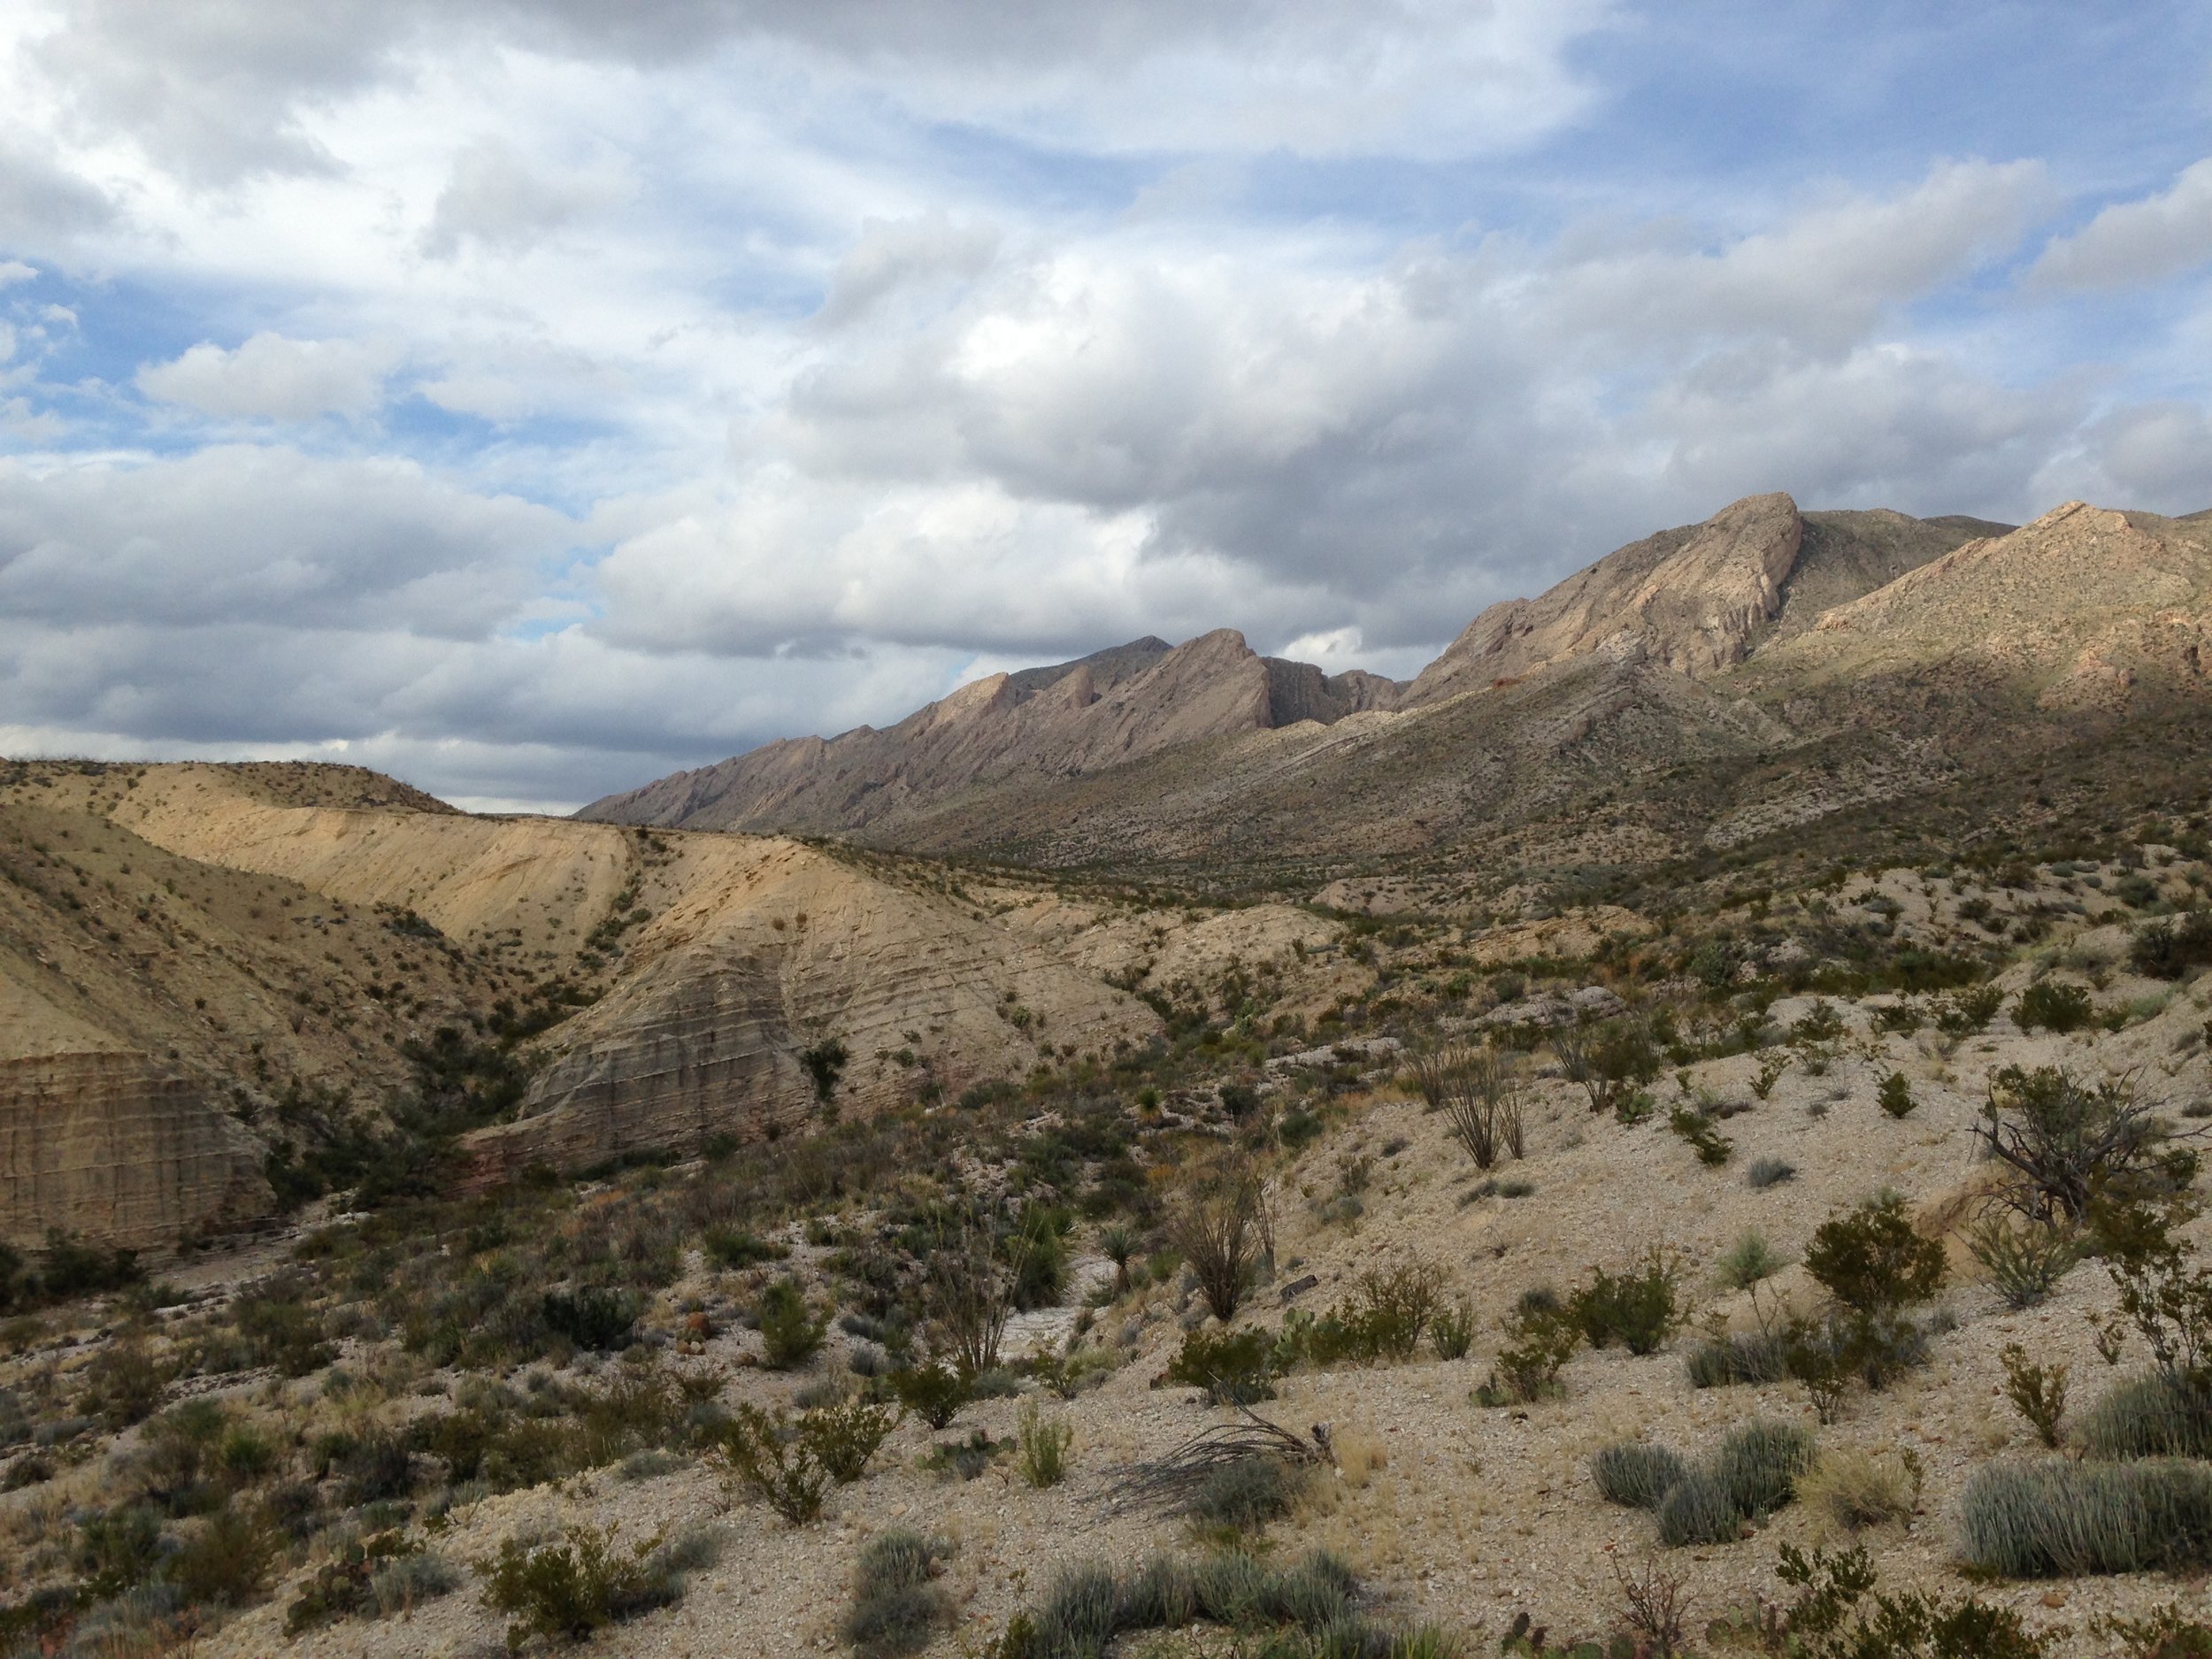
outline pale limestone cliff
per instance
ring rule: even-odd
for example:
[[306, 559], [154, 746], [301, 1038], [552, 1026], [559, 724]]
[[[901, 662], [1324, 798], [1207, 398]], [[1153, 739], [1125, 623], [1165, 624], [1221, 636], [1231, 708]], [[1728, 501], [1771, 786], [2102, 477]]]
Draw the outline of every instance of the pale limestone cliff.
[[42, 1243], [51, 1228], [103, 1245], [142, 1248], [172, 1246], [187, 1235], [226, 1229], [265, 1212], [272, 1196], [261, 1173], [262, 1148], [255, 1138], [208, 1102], [200, 1086], [136, 1054], [110, 1051], [57, 1053], [0, 1059], [0, 1240], [21, 1249]]

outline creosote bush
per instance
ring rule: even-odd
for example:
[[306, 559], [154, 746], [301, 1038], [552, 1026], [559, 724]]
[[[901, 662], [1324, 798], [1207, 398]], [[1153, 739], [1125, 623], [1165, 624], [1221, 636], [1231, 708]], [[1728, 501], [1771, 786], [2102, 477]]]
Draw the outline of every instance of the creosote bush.
[[1594, 1270], [1588, 1283], [1574, 1290], [1568, 1298], [1566, 1313], [1593, 1347], [1601, 1348], [1617, 1342], [1640, 1357], [1657, 1350], [1681, 1322], [1680, 1263], [1675, 1256], [1655, 1245], [1637, 1267], [1615, 1273], [1603, 1269]]
[[616, 1527], [600, 1528], [580, 1525], [571, 1528], [562, 1541], [533, 1544], [515, 1538], [506, 1541], [496, 1556], [477, 1564], [487, 1606], [511, 1616], [508, 1633], [509, 1647], [518, 1648], [531, 1636], [572, 1640], [585, 1638], [611, 1624], [670, 1603], [681, 1594], [675, 1573], [654, 1557], [662, 1541], [660, 1534], [618, 1548]]
[[1210, 1402], [1218, 1405], [1248, 1405], [1274, 1398], [1273, 1379], [1278, 1373], [1278, 1338], [1257, 1327], [1234, 1332], [1202, 1328], [1187, 1333], [1179, 1352], [1164, 1374], [1169, 1381], [1204, 1389]]
[[2016, 1611], [1968, 1597], [1947, 1605], [1916, 1592], [1891, 1596], [1876, 1590], [1877, 1576], [1863, 1546], [1833, 1556], [1816, 1548], [1809, 1556], [1792, 1544], [1783, 1545], [1777, 1576], [1800, 1592], [1786, 1620], [1789, 1651], [1795, 1659], [2039, 1659], [2063, 1639], [2062, 1632], [2031, 1633]]

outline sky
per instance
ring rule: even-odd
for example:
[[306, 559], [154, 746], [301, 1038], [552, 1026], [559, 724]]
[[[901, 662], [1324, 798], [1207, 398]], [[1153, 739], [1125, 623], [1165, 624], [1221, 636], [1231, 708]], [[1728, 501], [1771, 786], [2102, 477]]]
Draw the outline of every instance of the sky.
[[1486, 603], [1538, 589], [1625, 541], [1775, 488], [1802, 504], [2028, 519], [2070, 498], [2175, 513], [2212, 507], [2212, 10], [2200, 4], [1526, 0], [1119, 0], [1110, 7], [951, 0], [0, 0], [0, 754], [347, 760], [481, 809], [557, 810], [780, 737], [888, 722], [982, 672], [1233, 626], [1261, 650], [1409, 676]]

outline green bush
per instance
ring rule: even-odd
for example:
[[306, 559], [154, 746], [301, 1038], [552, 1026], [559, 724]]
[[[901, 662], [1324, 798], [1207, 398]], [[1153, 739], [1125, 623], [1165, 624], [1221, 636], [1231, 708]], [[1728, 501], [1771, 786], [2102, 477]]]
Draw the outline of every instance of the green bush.
[[191, 1604], [242, 1607], [261, 1597], [282, 1561], [283, 1540], [260, 1514], [231, 1503], [216, 1512], [169, 1557], [164, 1572]]
[[1775, 1251], [1757, 1230], [1746, 1230], [1716, 1263], [1715, 1276], [1723, 1286], [1732, 1290], [1746, 1290], [1770, 1277], [1788, 1264], [1786, 1259]]
[[1916, 1103], [1911, 1094], [1909, 1081], [1901, 1071], [1893, 1071], [1883, 1079], [1877, 1091], [1878, 1103], [1885, 1113], [1894, 1118], [1903, 1118], [1914, 1110]]
[[1701, 1164], [1716, 1167], [1725, 1164], [1732, 1155], [1732, 1143], [1715, 1128], [1711, 1118], [1705, 1114], [1687, 1107], [1677, 1107], [1671, 1113], [1669, 1122], [1671, 1131], [1690, 1146]]
[[[287, 1610], [284, 1632], [291, 1638], [334, 1619], [357, 1615], [374, 1604], [371, 1587], [378, 1572], [391, 1563], [415, 1558], [422, 1548], [396, 1531], [387, 1531], [344, 1544], [334, 1558], [317, 1568]], [[445, 1590], [453, 1588], [449, 1569]]]
[[1800, 1425], [1774, 1421], [1756, 1421], [1738, 1427], [1726, 1435], [1715, 1455], [1711, 1470], [1740, 1514], [1755, 1518], [1786, 1505], [1794, 1495], [1797, 1479], [1811, 1466], [1816, 1448], [1813, 1433]]
[[511, 1616], [507, 1636], [510, 1649], [519, 1648], [533, 1635], [554, 1640], [579, 1640], [615, 1623], [672, 1602], [681, 1594], [672, 1571], [653, 1558], [662, 1539], [658, 1534], [621, 1551], [614, 1547], [618, 1524], [603, 1529], [580, 1525], [571, 1527], [562, 1541], [534, 1543], [510, 1538], [495, 1558], [477, 1563], [488, 1607]]
[[1233, 1333], [1202, 1327], [1187, 1333], [1178, 1355], [1166, 1369], [1167, 1380], [1204, 1389], [1213, 1404], [1247, 1405], [1275, 1397], [1271, 1380], [1276, 1372], [1277, 1338], [1258, 1327]]
[[1965, 1240], [1969, 1252], [1987, 1274], [1992, 1287], [2007, 1308], [2018, 1310], [2039, 1304], [2083, 1256], [2080, 1236], [2072, 1228], [2030, 1220], [2013, 1221], [1999, 1215], [1985, 1218], [1967, 1232]]
[[1497, 1353], [1490, 1377], [1474, 1392], [1476, 1402], [1487, 1408], [1529, 1402], [1558, 1392], [1558, 1374], [1581, 1341], [1581, 1325], [1548, 1293], [1528, 1294], [1504, 1323], [1509, 1342]]
[[2212, 1468], [2193, 1461], [2153, 1459], [2130, 1463], [2079, 1463], [2068, 1460], [1992, 1465], [1977, 1471], [1969, 1483], [1962, 1505], [1962, 1545], [1968, 1561], [1985, 1571], [2013, 1578], [2063, 1577], [2158, 1571], [2194, 1572], [2212, 1564]]
[[789, 1246], [763, 1240], [744, 1230], [729, 1227], [709, 1228], [701, 1240], [703, 1252], [714, 1265], [726, 1269], [738, 1269], [789, 1258]]
[[600, 1352], [618, 1350], [630, 1345], [637, 1311], [636, 1303], [627, 1293], [610, 1287], [588, 1286], [572, 1290], [561, 1289], [546, 1293], [541, 1299], [541, 1310], [545, 1326], [578, 1348]]
[[[1798, 1659], [2039, 1659], [2065, 1638], [2064, 1631], [2031, 1634], [2012, 1609], [1991, 1606], [1969, 1596], [1947, 1607], [1915, 1592], [1893, 1597], [1873, 1590], [1877, 1577], [1863, 1546], [1832, 1558], [1816, 1548], [1809, 1558], [1793, 1545], [1784, 1544], [1779, 1553], [1778, 1577], [1801, 1592], [1787, 1617], [1788, 1651]], [[1767, 1647], [1754, 1630], [1752, 1646]], [[1871, 1593], [1871, 1607], [1861, 1606]], [[2157, 1659], [2183, 1659], [2178, 1654]]]
[[1816, 1229], [1804, 1261], [1808, 1271], [1843, 1307], [1860, 1313], [1879, 1313], [1930, 1299], [1940, 1286], [1945, 1268], [1939, 1242], [1922, 1238], [1913, 1228], [1901, 1196], [1886, 1194], [1863, 1203], [1849, 1215], [1830, 1219]]
[[1937, 1027], [1946, 1034], [1961, 1038], [1981, 1032], [2003, 1002], [2001, 988], [1993, 984], [1973, 987], [1938, 1002], [1932, 1011]]
[[854, 1400], [807, 1410], [802, 1417], [799, 1432], [802, 1442], [836, 1483], [842, 1485], [859, 1480], [868, 1464], [897, 1425], [897, 1413], [884, 1406]]
[[2150, 978], [2172, 980], [2183, 978], [2192, 970], [2212, 963], [2212, 912], [2199, 908], [2177, 918], [2158, 918], [2138, 926], [2131, 941], [2130, 964], [2134, 972]]
[[1293, 1644], [1263, 1644], [1269, 1653], [1309, 1653], [1332, 1659], [1365, 1659], [1368, 1655], [1430, 1655], [1440, 1651], [1436, 1637], [1425, 1632], [1395, 1632], [1369, 1624], [1355, 1612], [1357, 1581], [1337, 1558], [1320, 1552], [1285, 1567], [1273, 1567], [1248, 1555], [1232, 1552], [1195, 1563], [1156, 1558], [1124, 1579], [1093, 1563], [1063, 1571], [1036, 1609], [1016, 1616], [1001, 1640], [995, 1659], [1101, 1659], [1118, 1636], [1149, 1630], [1177, 1629], [1202, 1621], [1254, 1632], [1274, 1631], [1299, 1639]]
[[897, 1659], [921, 1651], [954, 1617], [951, 1601], [935, 1579], [943, 1561], [952, 1553], [949, 1542], [905, 1530], [893, 1530], [871, 1540], [860, 1551], [855, 1574], [853, 1603], [843, 1625], [844, 1639], [865, 1659]]
[[2091, 1024], [2095, 1015], [2088, 991], [2084, 987], [2053, 979], [2041, 979], [2024, 989], [2014, 1005], [2013, 1018], [2023, 1031], [2031, 1032], [2039, 1027], [2059, 1033], [2071, 1033]]
[[795, 1279], [787, 1277], [772, 1281], [763, 1292], [756, 1310], [764, 1346], [763, 1363], [773, 1371], [790, 1371], [803, 1365], [819, 1350], [827, 1327], [827, 1319], [817, 1319], [809, 1310], [803, 1290]]
[[893, 1371], [888, 1379], [892, 1393], [901, 1404], [916, 1414], [933, 1430], [944, 1430], [973, 1396], [968, 1382], [955, 1367], [941, 1361]]
[[1592, 1476], [1601, 1494], [1608, 1502], [1631, 1508], [1655, 1511], [1669, 1491], [1687, 1474], [1686, 1467], [1676, 1454], [1665, 1448], [1644, 1442], [1630, 1442], [1601, 1448], [1592, 1458]]
[[1475, 1331], [1474, 1308], [1471, 1299], [1463, 1297], [1455, 1304], [1437, 1311], [1431, 1327], [1432, 1344], [1437, 1357], [1444, 1361], [1463, 1360], [1471, 1349]]
[[1570, 1294], [1565, 1312], [1593, 1347], [1602, 1348], [1617, 1341], [1639, 1357], [1657, 1351], [1681, 1320], [1678, 1261], [1655, 1246], [1637, 1268], [1617, 1274], [1595, 1269], [1590, 1282]]
[[833, 1476], [781, 1409], [772, 1415], [749, 1403], [742, 1403], [718, 1428], [709, 1455], [748, 1496], [763, 1502], [794, 1525], [805, 1525], [818, 1517]]

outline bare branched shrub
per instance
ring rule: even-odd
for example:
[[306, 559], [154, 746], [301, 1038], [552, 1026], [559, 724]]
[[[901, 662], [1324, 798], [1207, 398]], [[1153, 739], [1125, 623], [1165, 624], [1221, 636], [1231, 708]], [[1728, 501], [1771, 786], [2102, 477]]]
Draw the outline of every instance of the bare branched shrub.
[[1670, 1659], [1684, 1651], [1691, 1602], [1683, 1576], [1668, 1571], [1655, 1555], [1646, 1557], [1640, 1570], [1632, 1573], [1623, 1565], [1617, 1552], [1609, 1548], [1608, 1558], [1624, 1601], [1624, 1618], [1629, 1632], [1654, 1659]]
[[1002, 1248], [989, 1222], [964, 1212], [957, 1224], [942, 1228], [928, 1260], [926, 1289], [929, 1331], [933, 1347], [964, 1378], [973, 1378], [995, 1367], [1025, 1260], [1038, 1246], [1047, 1220], [1033, 1214]]
[[2138, 1099], [2133, 1075], [2093, 1086], [2056, 1067], [2042, 1067], [2030, 1072], [2013, 1065], [1995, 1073], [1975, 1131], [1985, 1155], [2007, 1166], [2008, 1179], [2000, 1191], [2001, 1202], [2036, 1223], [2079, 1224], [2097, 1202], [2130, 1202], [2185, 1188], [2195, 1170], [2195, 1153], [2170, 1146], [2176, 1136], [2159, 1118], [2153, 1105]]
[[1196, 1277], [1202, 1294], [1213, 1316], [1225, 1323], [1231, 1319], [1256, 1277], [1271, 1233], [1263, 1183], [1256, 1171], [1242, 1162], [1230, 1162], [1192, 1191], [1168, 1224], [1168, 1238]]
[[1480, 1170], [1489, 1170], [1502, 1155], [1525, 1157], [1524, 1099], [1520, 1077], [1512, 1056], [1495, 1049], [1462, 1043], [1449, 1043], [1416, 1058], [1412, 1067], [1416, 1085], [1432, 1109], [1444, 1112], [1451, 1133]]

